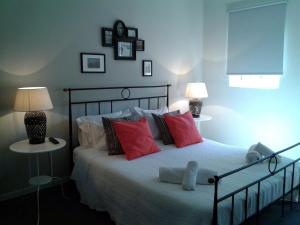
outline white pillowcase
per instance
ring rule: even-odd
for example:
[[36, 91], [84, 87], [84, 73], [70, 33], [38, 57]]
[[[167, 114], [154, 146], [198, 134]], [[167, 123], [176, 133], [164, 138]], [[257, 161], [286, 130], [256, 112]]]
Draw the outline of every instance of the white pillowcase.
[[130, 116], [131, 114], [129, 110], [128, 109], [124, 111], [120, 111], [108, 114], [104, 114], [88, 116], [83, 116], [76, 119], [77, 124], [79, 129], [78, 130], [78, 138], [80, 146], [97, 148], [102, 150], [107, 149], [106, 138], [106, 136], [102, 122], [102, 117], [114, 118]]
[[168, 112], [168, 107], [166, 106], [163, 107], [155, 110], [145, 110], [141, 108], [137, 107], [134, 107], [132, 111], [132, 115], [135, 119], [139, 117], [146, 117], [148, 121], [151, 132], [154, 139], [159, 139], [160, 137], [160, 133], [155, 121], [152, 115], [152, 113], [160, 115], [164, 114]]
[[134, 111], [135, 111], [141, 115], [143, 115], [143, 113], [148, 113], [163, 114], [168, 112], [168, 107], [166, 106], [163, 107], [158, 109], [151, 110], [147, 110], [137, 107], [133, 107]]

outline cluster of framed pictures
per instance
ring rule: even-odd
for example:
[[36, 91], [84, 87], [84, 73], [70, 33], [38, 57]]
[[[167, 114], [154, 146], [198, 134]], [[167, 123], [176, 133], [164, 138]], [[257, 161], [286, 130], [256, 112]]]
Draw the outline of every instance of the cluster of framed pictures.
[[126, 27], [124, 22], [120, 20], [117, 20], [114, 25], [113, 28], [109, 28], [103, 27], [102, 30], [102, 46], [107, 47], [113, 47], [114, 49], [114, 59], [117, 60], [136, 60], [136, 51], [144, 51], [145, 49], [145, 41], [138, 38], [138, 29], [133, 27]]
[[[138, 29], [133, 27], [126, 27], [124, 22], [120, 20], [117, 20], [112, 28], [102, 27], [102, 45], [106, 47], [114, 47], [114, 60], [136, 60], [136, 51], [145, 51], [145, 41], [138, 38]], [[106, 73], [106, 63], [105, 54], [93, 53], [88, 53], [84, 52], [80, 53], [81, 67], [81, 73]], [[142, 60], [142, 75], [147, 77], [152, 76], [152, 60]]]

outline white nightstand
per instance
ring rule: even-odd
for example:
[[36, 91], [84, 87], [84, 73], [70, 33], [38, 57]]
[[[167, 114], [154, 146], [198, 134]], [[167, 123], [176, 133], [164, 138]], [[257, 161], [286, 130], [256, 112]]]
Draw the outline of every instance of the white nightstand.
[[[23, 154], [27, 154], [28, 158], [29, 174], [30, 178], [29, 179], [29, 183], [34, 186], [37, 186], [37, 207], [38, 213], [37, 224], [39, 224], [40, 213], [39, 212], [39, 194], [40, 186], [51, 182], [55, 178], [53, 174], [53, 167], [52, 152], [62, 149], [66, 144], [66, 141], [62, 139], [58, 138], [55, 139], [57, 139], [59, 143], [58, 144], [54, 144], [49, 141], [47, 137], [44, 142], [46, 143], [36, 144], [29, 144], [29, 143], [28, 139], [17, 142], [11, 145], [10, 145], [9, 149], [14, 152]], [[39, 160], [39, 154], [43, 154], [41, 153], [48, 153], [50, 162], [50, 176], [46, 175], [40, 175]], [[32, 177], [31, 164], [31, 158], [32, 154], [34, 154], [36, 158], [36, 176]]]
[[201, 114], [200, 117], [196, 118], [194, 118], [194, 121], [197, 128], [200, 133], [201, 130], [201, 124], [202, 122], [212, 120], [212, 116], [203, 114]]

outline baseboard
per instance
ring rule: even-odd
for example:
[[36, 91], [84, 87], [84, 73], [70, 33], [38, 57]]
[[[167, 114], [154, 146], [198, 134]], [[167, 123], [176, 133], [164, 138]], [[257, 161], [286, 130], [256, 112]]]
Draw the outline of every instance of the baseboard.
[[[3, 194], [0, 195], [0, 202], [15, 198], [23, 196], [37, 191], [36, 187], [32, 186], [28, 186], [28, 187]], [[41, 190], [57, 186], [61, 184], [61, 183], [65, 183], [69, 181], [71, 179], [68, 177], [63, 177], [59, 180], [60, 181], [56, 180], [48, 184], [44, 185], [41, 186], [40, 189]]]

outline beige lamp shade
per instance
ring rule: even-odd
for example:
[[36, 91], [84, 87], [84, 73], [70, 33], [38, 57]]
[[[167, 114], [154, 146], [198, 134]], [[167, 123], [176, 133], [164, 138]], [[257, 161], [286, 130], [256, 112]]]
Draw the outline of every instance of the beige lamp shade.
[[187, 86], [185, 96], [192, 99], [199, 99], [208, 97], [208, 95], [205, 83], [201, 82], [199, 83], [188, 83]]
[[15, 111], [25, 112], [36, 111], [40, 111], [52, 109], [53, 107], [48, 91], [46, 87], [21, 87], [23, 88], [18, 88], [17, 90], [14, 108]]

